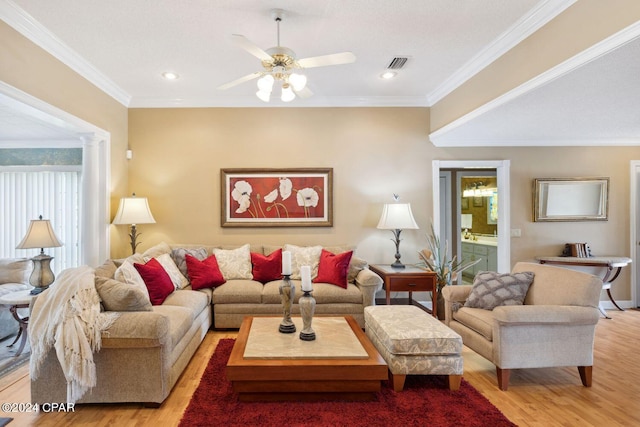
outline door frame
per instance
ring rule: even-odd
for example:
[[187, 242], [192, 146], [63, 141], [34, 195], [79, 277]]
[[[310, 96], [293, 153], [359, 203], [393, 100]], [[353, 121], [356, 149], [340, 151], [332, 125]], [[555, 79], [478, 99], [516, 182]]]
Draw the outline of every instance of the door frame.
[[432, 160], [433, 204], [433, 224], [435, 230], [440, 230], [440, 212], [439, 208], [440, 198], [440, 191], [439, 178], [441, 169], [469, 169], [470, 172], [474, 169], [495, 169], [498, 189], [498, 222], [497, 226], [498, 230], [497, 267], [499, 273], [507, 273], [511, 271], [510, 251], [510, 160]]
[[631, 296], [633, 307], [640, 307], [640, 223], [640, 195], [638, 194], [640, 191], [640, 160], [631, 160], [630, 163], [630, 251], [630, 258], [632, 259], [631, 278]]

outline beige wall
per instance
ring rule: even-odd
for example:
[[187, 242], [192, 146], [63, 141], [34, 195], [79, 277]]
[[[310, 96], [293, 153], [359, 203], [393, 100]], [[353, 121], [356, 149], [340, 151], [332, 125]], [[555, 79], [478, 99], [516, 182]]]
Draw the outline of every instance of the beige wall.
[[[33, 96], [109, 132], [111, 136], [111, 176], [110, 187], [112, 211], [117, 209], [119, 199], [127, 193], [127, 165], [124, 159], [127, 145], [127, 108], [103, 92], [55, 58], [31, 42], [5, 23], [0, 20], [0, 80]], [[127, 239], [126, 230], [112, 229], [111, 237], [113, 243], [119, 244]]]
[[[629, 255], [629, 159], [638, 158], [637, 148], [463, 148], [447, 149], [434, 147], [427, 139], [429, 125], [428, 108], [303, 108], [211, 109], [131, 109], [129, 116], [129, 140], [134, 153], [129, 176], [130, 190], [149, 199], [157, 224], [140, 226], [143, 250], [158, 242], [238, 244], [242, 243], [355, 244], [359, 255], [373, 263], [393, 261], [394, 248], [389, 231], [375, 229], [383, 204], [390, 201], [392, 192], [400, 193], [403, 201], [410, 203], [421, 230], [404, 230], [401, 251], [405, 262], [416, 262], [416, 250], [425, 246], [424, 234], [432, 215], [431, 160], [511, 160], [511, 227], [522, 229], [522, 238], [511, 238], [511, 261], [531, 260], [537, 255], [559, 255], [565, 242], [588, 242], [596, 255]], [[220, 228], [220, 169], [233, 167], [332, 167], [334, 171], [334, 228]], [[531, 219], [533, 177], [607, 176], [611, 178], [610, 220], [606, 222], [551, 223], [533, 223]], [[627, 268], [612, 291], [619, 300], [630, 299], [630, 273]], [[128, 247], [124, 244], [113, 252], [126, 256]]]

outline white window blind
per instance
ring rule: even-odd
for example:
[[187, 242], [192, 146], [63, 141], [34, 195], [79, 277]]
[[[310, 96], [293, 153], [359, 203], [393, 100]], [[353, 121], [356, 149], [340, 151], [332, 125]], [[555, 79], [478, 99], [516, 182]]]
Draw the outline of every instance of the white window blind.
[[49, 219], [57, 236], [64, 245], [58, 248], [44, 248], [45, 253], [55, 258], [50, 265], [56, 274], [65, 269], [78, 266], [80, 262], [80, 246], [81, 166], [40, 166], [34, 167], [24, 166], [22, 167], [0, 167], [0, 201], [1, 205], [0, 226], [0, 258], [34, 257], [39, 253], [40, 249], [15, 249], [24, 237], [31, 221], [42, 215], [43, 219]]

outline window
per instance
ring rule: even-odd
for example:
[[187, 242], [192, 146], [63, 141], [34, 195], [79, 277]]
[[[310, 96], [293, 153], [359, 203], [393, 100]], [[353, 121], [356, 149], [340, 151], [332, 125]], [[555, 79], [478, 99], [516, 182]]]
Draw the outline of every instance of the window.
[[[12, 159], [5, 153], [20, 151], [43, 151], [38, 149], [26, 150], [0, 150], [0, 157], [3, 161], [0, 167], [0, 200], [2, 216], [0, 214], [0, 258], [33, 257], [39, 253], [39, 249], [15, 249], [26, 234], [30, 221], [42, 215], [43, 219], [49, 219], [57, 236], [64, 243], [62, 247], [45, 249], [45, 253], [55, 258], [51, 265], [56, 274], [64, 269], [80, 265], [81, 244], [80, 231], [81, 184], [82, 168], [81, 164], [71, 165], [19, 165], [7, 166], [6, 163], [26, 163]], [[56, 163], [77, 163], [77, 161], [59, 160]], [[75, 153], [81, 162], [82, 150], [77, 148], [79, 153]], [[43, 163], [40, 159], [29, 163]]]

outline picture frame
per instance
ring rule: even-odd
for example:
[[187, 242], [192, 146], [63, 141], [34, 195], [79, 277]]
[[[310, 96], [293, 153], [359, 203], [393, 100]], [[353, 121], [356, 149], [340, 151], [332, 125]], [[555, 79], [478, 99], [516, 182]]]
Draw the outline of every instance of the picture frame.
[[463, 197], [461, 200], [461, 209], [464, 210], [468, 210], [469, 208], [469, 198], [467, 197]]
[[588, 221], [608, 221], [608, 199], [609, 177], [595, 177], [593, 178], [536, 178], [533, 182], [533, 222]]
[[476, 207], [482, 207], [483, 205], [483, 197], [473, 197], [473, 206]]
[[220, 170], [221, 192], [221, 227], [333, 227], [333, 168], [287, 168], [283, 169], [271, 168], [229, 168]]

